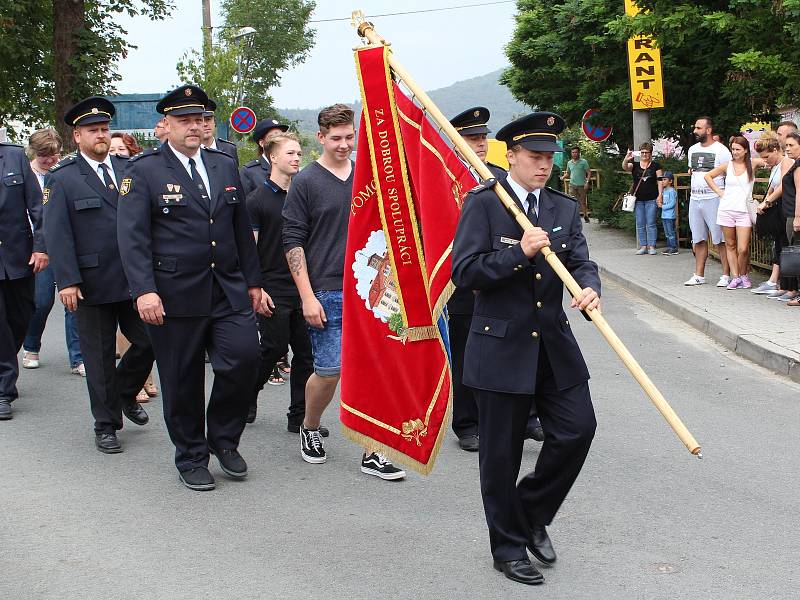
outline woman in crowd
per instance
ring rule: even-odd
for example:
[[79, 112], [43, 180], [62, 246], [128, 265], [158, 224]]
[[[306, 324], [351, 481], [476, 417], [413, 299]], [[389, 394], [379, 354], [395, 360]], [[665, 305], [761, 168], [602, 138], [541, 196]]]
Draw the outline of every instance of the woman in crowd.
[[122, 158], [129, 158], [141, 152], [142, 148], [138, 144], [135, 138], [129, 134], [121, 132], [112, 132], [111, 137], [109, 153]]
[[780, 284], [780, 273], [779, 260], [781, 249], [787, 244], [782, 202], [782, 178], [794, 164], [793, 160], [785, 156], [778, 139], [774, 134], [768, 135], [755, 141], [754, 148], [760, 157], [771, 170], [767, 192], [763, 200], [757, 207], [758, 217], [756, 228], [759, 236], [773, 241], [774, 245], [771, 274], [769, 279], [751, 291], [760, 295], [781, 295], [786, 292]]
[[[752, 285], [749, 278], [750, 256], [749, 247], [753, 224], [747, 204], [753, 202], [754, 169], [765, 165], [761, 158], [752, 159], [749, 141], [739, 134], [730, 138], [730, 148], [732, 160], [721, 164], [705, 174], [704, 178], [707, 184], [720, 198], [717, 216], [717, 224], [721, 226], [725, 240], [725, 248], [731, 272], [731, 280], [727, 286], [727, 290], [750, 289]], [[713, 180], [721, 175], [725, 175], [725, 189], [721, 189]]]
[[[800, 185], [800, 144], [800, 133], [793, 131], [787, 135], [785, 146], [787, 156], [795, 162], [782, 178], [782, 193], [783, 215], [785, 219], [785, 227], [787, 243], [792, 244], [797, 241], [800, 230], [800, 207], [797, 206], [796, 195], [797, 190]], [[800, 306], [798, 298], [798, 277], [785, 278], [784, 286], [788, 292], [777, 299], [786, 302], [790, 306]]]
[[648, 141], [640, 145], [640, 160], [638, 164], [633, 161], [633, 153], [629, 150], [624, 159], [622, 165], [624, 170], [632, 173], [633, 179], [633, 192], [636, 197], [635, 210], [636, 225], [639, 247], [636, 254], [641, 255], [647, 254], [656, 255], [657, 226], [656, 222], [658, 209], [662, 204], [662, 195], [663, 183], [661, 179], [663, 173], [660, 164], [652, 160], [653, 146]]
[[[35, 275], [35, 312], [31, 318], [23, 345], [23, 354], [22, 367], [28, 369], [37, 369], [40, 365], [40, 354], [42, 336], [47, 319], [54, 304], [55, 292], [55, 282], [52, 267], [49, 266]], [[47, 128], [34, 131], [29, 139], [27, 152], [32, 170], [36, 174], [39, 185], [43, 188], [45, 176], [49, 169], [58, 162], [62, 146], [62, 141], [59, 135], [54, 129]], [[71, 373], [85, 377], [85, 370], [80, 348], [75, 314], [65, 310], [65, 334], [70, 363]]]

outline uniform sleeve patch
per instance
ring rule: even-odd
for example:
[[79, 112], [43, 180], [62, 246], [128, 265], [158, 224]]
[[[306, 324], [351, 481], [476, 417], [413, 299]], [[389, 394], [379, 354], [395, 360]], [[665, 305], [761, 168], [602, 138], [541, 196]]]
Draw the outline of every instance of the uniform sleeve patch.
[[44, 206], [48, 203], [49, 199], [50, 192], [50, 188], [45, 187], [43, 190], [43, 200], [42, 202]]
[[120, 188], [120, 196], [124, 196], [128, 194], [132, 187], [132, 178], [125, 178], [121, 181]]

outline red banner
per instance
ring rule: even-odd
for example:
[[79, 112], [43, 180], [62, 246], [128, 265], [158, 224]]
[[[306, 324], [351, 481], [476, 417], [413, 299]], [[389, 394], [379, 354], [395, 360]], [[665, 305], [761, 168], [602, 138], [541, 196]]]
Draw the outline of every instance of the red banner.
[[463, 194], [473, 182], [470, 175], [420, 111], [391, 81], [384, 48], [370, 48], [355, 52], [364, 108], [359, 135], [345, 264], [341, 394], [341, 420], [346, 434], [353, 440], [426, 474], [431, 470], [443, 436], [450, 409], [451, 385], [446, 332], [442, 311], [452, 289], [450, 281], [450, 252]]

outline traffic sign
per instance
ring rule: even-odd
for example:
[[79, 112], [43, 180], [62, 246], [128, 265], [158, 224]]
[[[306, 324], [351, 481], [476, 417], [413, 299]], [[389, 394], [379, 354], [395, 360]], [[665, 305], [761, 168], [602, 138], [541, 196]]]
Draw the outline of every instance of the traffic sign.
[[593, 119], [596, 121], [603, 116], [598, 109], [589, 109], [584, 114], [582, 118], [582, 130], [588, 139], [595, 142], [601, 142], [607, 140], [610, 136], [613, 130], [612, 126], [598, 125], [589, 122]]
[[232, 113], [230, 119], [230, 123], [235, 131], [242, 134], [246, 134], [252, 131], [256, 125], [256, 116], [253, 110], [247, 107], [237, 107]]

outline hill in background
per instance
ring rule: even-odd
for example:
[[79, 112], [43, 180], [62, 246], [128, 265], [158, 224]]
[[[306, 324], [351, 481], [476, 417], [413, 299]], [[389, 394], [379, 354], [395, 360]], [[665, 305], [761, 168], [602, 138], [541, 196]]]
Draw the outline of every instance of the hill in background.
[[[489, 127], [494, 132], [514, 118], [531, 111], [530, 107], [515, 100], [508, 89], [499, 83], [499, 79], [502, 69], [484, 75], [457, 82], [449, 86], [427, 92], [446, 117], [451, 118], [471, 106], [486, 106], [491, 112]], [[316, 120], [320, 109], [279, 109], [279, 113], [291, 121], [296, 121], [300, 132], [313, 135], [318, 129]], [[361, 111], [360, 99], [353, 105], [358, 119]]]

